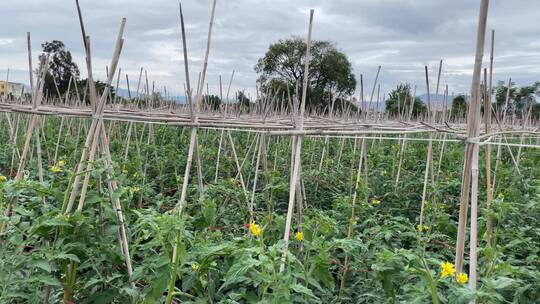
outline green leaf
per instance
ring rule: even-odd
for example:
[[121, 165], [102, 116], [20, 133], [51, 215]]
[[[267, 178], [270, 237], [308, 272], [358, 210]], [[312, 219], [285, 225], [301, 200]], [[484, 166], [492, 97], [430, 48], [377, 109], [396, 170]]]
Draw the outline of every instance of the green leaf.
[[289, 287], [296, 292], [301, 294], [306, 295], [312, 298], [317, 299], [317, 298], [310, 289], [302, 285], [298, 284], [293, 284]]
[[37, 279], [40, 282], [45, 284], [46, 285], [50, 286], [61, 287], [62, 285], [60, 281], [55, 277], [51, 276], [38, 276]]
[[52, 271], [50, 270], [52, 270], [49, 262], [45, 260], [36, 260], [38, 261], [34, 261], [30, 264], [33, 266], [41, 269], [49, 273]]
[[80, 263], [80, 259], [75, 255], [73, 254], [61, 253], [55, 256], [57, 257], [55, 258], [60, 259], [65, 259], [70, 260], [75, 262]]

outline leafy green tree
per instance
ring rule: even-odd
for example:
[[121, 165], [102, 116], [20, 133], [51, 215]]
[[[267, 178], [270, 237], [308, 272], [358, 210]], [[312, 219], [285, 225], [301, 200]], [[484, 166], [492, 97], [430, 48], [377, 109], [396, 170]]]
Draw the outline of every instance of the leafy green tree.
[[[44, 92], [50, 96], [57, 96], [58, 93], [63, 94], [68, 90], [70, 78], [77, 78], [80, 74], [78, 66], [73, 61], [71, 52], [65, 49], [65, 45], [62, 41], [54, 40], [50, 42], [46, 42], [42, 44], [43, 52], [49, 54], [49, 65], [48, 72], [45, 77]], [[40, 60], [44, 58], [45, 54], [40, 55]], [[57, 92], [56, 86], [59, 88]]]
[[[76, 83], [77, 88], [76, 89], [72, 83], [70, 90], [70, 95], [75, 97], [78, 92], [79, 98], [83, 99], [84, 97], [84, 102], [88, 105], [90, 105], [90, 97], [88, 93], [84, 94], [83, 92], [88, 92], [88, 79], [77, 80]], [[99, 99], [107, 86], [107, 84], [101, 81], [97, 80], [98, 81], [94, 81], [98, 97]], [[113, 100], [115, 97], [116, 93], [113, 86], [109, 86], [109, 97]]]
[[240, 108], [245, 110], [250, 108], [250, 99], [245, 95], [244, 91], [238, 91], [236, 95], [237, 102]]
[[540, 103], [535, 103], [532, 107], [532, 111], [531, 115], [533, 119], [537, 120], [540, 119]]
[[[335, 44], [328, 41], [313, 41], [311, 51], [311, 58], [309, 72], [309, 86], [306, 107], [323, 109], [327, 106], [330, 94], [337, 94], [340, 99], [353, 93], [357, 82], [352, 72], [352, 66], [346, 55], [336, 48]], [[301, 38], [293, 37], [270, 45], [269, 49], [264, 56], [258, 60], [255, 70], [259, 75], [258, 82], [265, 91], [273, 95], [276, 91], [280, 94], [288, 88], [291, 95], [300, 94], [304, 77], [304, 68], [307, 45]]]
[[[405, 113], [409, 114], [411, 101], [413, 97], [411, 93], [411, 88], [410, 84], [400, 84], [388, 94], [388, 98], [385, 102], [386, 106], [385, 107], [386, 112], [393, 115], [397, 115], [398, 111], [398, 101], [399, 103], [399, 109], [402, 113], [405, 108]], [[413, 110], [412, 115], [415, 116], [426, 112], [427, 108], [420, 98], [416, 97], [414, 100]]]
[[[513, 81], [510, 86], [510, 92], [508, 96], [508, 103], [507, 114], [514, 114], [520, 116], [522, 112], [526, 112], [531, 105], [534, 107], [536, 104], [536, 97], [540, 97], [540, 82], [536, 82], [529, 86], [517, 87]], [[506, 98], [508, 90], [508, 84], [501, 81], [499, 81], [497, 87], [495, 88], [496, 104], [498, 111], [503, 111], [504, 106], [506, 102]]]
[[218, 110], [222, 102], [220, 98], [221, 97], [219, 97], [215, 95], [204, 95], [202, 101], [203, 99], [203, 102], [209, 109], [214, 110]]
[[515, 99], [514, 107], [515, 111], [519, 113], [523, 111], [527, 111], [530, 106], [536, 105], [536, 97], [540, 97], [540, 82], [536, 82], [528, 86], [524, 86], [519, 89]]
[[[508, 84], [503, 81], [498, 81], [498, 85], [494, 88], [495, 98], [496, 107], [498, 112], [502, 111], [504, 107], [506, 101], [506, 97], [508, 93]], [[517, 90], [517, 89], [514, 82], [511, 82], [510, 87], [509, 101], [509, 105], [511, 105], [516, 96]]]
[[457, 95], [452, 101], [451, 116], [455, 118], [464, 118], [467, 112], [467, 106], [466, 97], [463, 95]]

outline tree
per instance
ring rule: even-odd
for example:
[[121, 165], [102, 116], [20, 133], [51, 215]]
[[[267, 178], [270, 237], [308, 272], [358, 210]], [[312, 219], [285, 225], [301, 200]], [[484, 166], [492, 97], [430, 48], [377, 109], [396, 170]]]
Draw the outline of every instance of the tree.
[[[403, 114], [403, 110], [408, 115], [410, 109], [411, 101], [413, 97], [411, 93], [411, 88], [409, 84], [400, 84], [388, 94], [388, 98], [385, 102], [386, 106], [385, 107], [386, 112], [392, 115], [398, 115], [398, 101], [399, 103], [399, 109]], [[426, 112], [427, 110], [426, 106], [420, 98], [416, 97], [413, 104], [412, 115], [415, 116]]]
[[451, 116], [455, 118], [464, 118], [467, 112], [467, 106], [466, 97], [463, 95], [457, 95], [452, 101]]
[[222, 102], [220, 98], [221, 97], [219, 97], [215, 95], [204, 95], [202, 99], [203, 103], [210, 109], [213, 110], [217, 110], [219, 109]]
[[529, 86], [524, 86], [519, 89], [515, 99], [514, 105], [514, 109], [518, 115], [523, 112], [527, 112], [530, 107], [536, 104], [536, 97], [540, 97], [540, 82], [536, 82]]
[[[521, 116], [523, 112], [527, 112], [529, 107], [530, 106], [536, 106], [536, 97], [540, 97], [540, 82], [536, 82], [529, 86], [517, 87], [513, 81], [510, 86], [510, 91], [508, 101], [507, 114], [513, 114]], [[503, 113], [508, 90], [508, 84], [499, 80], [498, 85], [495, 89], [496, 103], [498, 112]]]
[[[91, 105], [88, 87], [88, 79], [77, 80], [76, 83], [77, 89], [74, 84], [71, 85], [70, 92], [70, 96], [76, 96], [76, 94], [79, 94], [79, 98], [83, 99], [86, 105]], [[100, 98], [104, 91], [107, 86], [107, 84], [98, 80], [99, 81], [94, 81], [94, 86], [95, 84], [98, 99]], [[114, 100], [116, 93], [113, 86], [111, 84], [109, 87], [109, 97]]]
[[[49, 63], [48, 72], [45, 77], [44, 92], [50, 96], [57, 96], [59, 92], [62, 96], [68, 89], [71, 76], [76, 79], [80, 74], [78, 66], [73, 62], [71, 53], [65, 49], [65, 46], [63, 42], [56, 40], [49, 42], [42, 43], [43, 52], [49, 54]], [[45, 54], [40, 55], [40, 60], [44, 58]]]
[[[352, 66], [345, 54], [338, 50], [334, 44], [328, 41], [312, 41], [311, 58], [309, 72], [309, 83], [306, 107], [323, 109], [327, 106], [331, 92], [338, 98], [343, 98], [353, 93], [356, 85], [356, 80], [352, 72]], [[282, 40], [270, 45], [269, 49], [264, 56], [258, 60], [255, 70], [259, 75], [258, 82], [266, 93], [270, 94], [286, 92], [288, 88], [291, 95], [301, 94], [304, 76], [305, 60], [307, 45], [301, 38], [294, 37], [289, 39]]]
[[538, 120], [539, 118], [540, 120], [540, 103], [535, 103], [532, 107], [532, 111], [531, 115], [532, 119]]
[[244, 109], [249, 110], [250, 108], [250, 100], [245, 94], [243, 91], [238, 91], [236, 95], [237, 102], [240, 109]]

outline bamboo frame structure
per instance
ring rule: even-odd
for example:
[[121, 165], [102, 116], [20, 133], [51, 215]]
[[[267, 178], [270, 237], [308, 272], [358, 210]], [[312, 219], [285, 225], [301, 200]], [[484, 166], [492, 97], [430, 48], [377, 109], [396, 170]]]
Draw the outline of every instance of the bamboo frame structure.
[[[540, 147], [524, 140], [540, 137], [538, 124], [529, 123], [529, 116], [522, 121], [522, 127], [518, 130], [514, 122], [507, 124], [505, 110], [501, 122], [491, 106], [492, 77], [493, 77], [494, 31], [492, 32], [489, 77], [485, 76], [483, 94], [479, 91], [489, 0], [481, 0], [474, 70], [472, 79], [472, 98], [466, 124], [447, 117], [446, 102], [448, 97], [448, 86], [445, 87], [445, 104], [441, 118], [431, 104], [427, 65], [425, 68], [426, 91], [428, 96], [428, 116], [412, 120], [416, 86], [408, 107], [406, 98], [403, 100], [403, 108], [398, 100], [398, 113], [395, 118], [379, 113], [380, 92], [379, 76], [382, 67], [378, 66], [368, 104], [364, 97], [364, 80], [361, 74], [359, 102], [363, 115], [344, 110], [341, 115], [336, 115], [333, 109], [337, 96], [330, 97], [328, 114], [305, 109], [308, 89], [314, 10], [310, 10], [301, 100], [298, 100], [298, 94], [292, 99], [289, 94], [290, 109], [270, 109], [270, 100], [279, 96], [268, 97], [254, 108], [252, 113], [244, 113], [228, 104], [218, 110], [203, 107], [203, 91], [207, 74], [217, 0], [213, 0], [202, 71], [194, 94], [189, 74], [187, 40], [181, 3], [179, 6], [182, 46], [186, 82], [187, 107], [173, 103], [163, 104], [149, 97], [154, 92], [154, 82], [151, 89], [146, 70], [141, 67], [134, 98], [128, 98], [134, 104], [119, 105], [108, 90], [116, 75], [116, 87], [118, 88], [122, 70], [116, 68], [122, 50], [125, 19], [122, 19], [110, 65], [107, 68], [106, 90], [99, 96], [93, 83], [90, 38], [86, 33], [80, 8], [77, 1], [79, 19], [85, 52], [89, 83], [81, 101], [78, 91], [76, 100], [65, 95], [63, 103], [43, 96], [44, 70], [47, 66], [46, 61], [41, 63], [36, 85], [30, 71], [30, 83], [33, 91], [31, 103], [0, 101], [0, 112], [4, 112], [7, 117], [10, 139], [15, 142], [17, 138], [18, 119], [14, 123], [9, 115], [14, 114], [29, 117], [22, 154], [14, 144], [12, 163], [18, 154], [19, 164], [16, 179], [22, 178], [27, 159], [33, 148], [30, 146], [32, 135], [36, 137], [37, 158], [41, 157], [40, 139], [46, 140], [41, 133], [46, 117], [61, 117], [53, 160], [58, 161], [58, 149], [63, 132], [70, 134], [75, 117], [92, 121], [89, 126], [80, 122], [76, 135], [78, 139], [81, 132], [87, 137], [70, 186], [70, 196], [64, 214], [72, 214], [78, 197], [77, 213], [83, 210], [96, 158], [103, 153], [111, 202], [116, 213], [119, 225], [119, 241], [128, 275], [133, 274], [121, 202], [113, 195], [120, 187], [115, 179], [114, 165], [109, 147], [109, 138], [116, 127], [115, 122], [127, 122], [127, 137], [122, 142], [123, 170], [128, 159], [129, 149], [133, 144], [140, 155], [140, 146], [146, 133], [147, 146], [152, 140], [155, 144], [154, 125], [190, 128], [188, 149], [181, 189], [175, 212], [182, 221], [182, 213], [188, 199], [188, 188], [194, 159], [197, 165], [197, 183], [200, 196], [202, 196], [205, 187], [202, 175], [201, 149], [199, 149], [199, 137], [211, 130], [220, 132], [214, 182], [218, 181], [222, 149], [229, 144], [237, 174], [243, 190], [250, 221], [255, 221], [255, 198], [260, 178], [266, 170], [267, 142], [290, 138], [290, 180], [283, 243], [279, 272], [286, 271], [290, 232], [293, 229], [293, 215], [296, 203], [296, 224], [298, 231], [302, 229], [302, 209], [308, 206], [302, 177], [302, 144], [305, 137], [317, 138], [322, 141], [321, 160], [314, 159], [321, 171], [326, 155], [332, 154], [328, 147], [331, 140], [339, 139], [338, 164], [341, 160], [342, 150], [354, 140], [354, 152], [360, 139], [360, 156], [352, 193], [352, 209], [346, 238], [353, 238], [358, 191], [362, 180], [362, 169], [367, 176], [367, 143], [370, 140], [373, 147], [377, 140], [398, 140], [400, 147], [395, 183], [396, 190], [400, 180], [406, 145], [411, 140], [426, 142], [428, 144], [420, 213], [420, 225], [424, 223], [424, 211], [430, 176], [433, 188], [441, 169], [445, 143], [464, 143], [463, 175], [455, 261], [457, 271], [462, 273], [464, 263], [465, 238], [470, 200], [471, 226], [469, 262], [470, 286], [475, 289], [477, 280], [477, 217], [478, 217], [479, 151], [483, 145], [486, 149], [486, 206], [490, 208], [503, 146], [507, 146], [517, 171], [519, 172], [519, 151], [517, 161], [509, 147]], [[178, 246], [173, 246], [171, 283], [166, 300], [171, 303], [177, 277]], [[236, 145], [231, 132], [248, 132], [248, 142], [252, 140], [248, 149]], [[342, 296], [348, 273], [348, 256], [346, 253], [340, 280], [340, 298]], [[433, 161], [433, 143], [441, 142], [441, 149], [436, 174]], [[481, 130], [480, 95], [484, 94], [485, 128]], [[498, 146], [494, 170], [491, 170], [491, 146]], [[442, 60], [440, 61], [435, 94], [438, 94], [441, 80]], [[30, 33], [27, 34], [29, 67], [32, 70]], [[244, 163], [255, 169], [253, 179], [251, 173], [243, 175]], [[509, 143], [506, 136], [519, 136], [520, 144]], [[225, 100], [228, 100], [235, 71], [232, 71]], [[148, 166], [148, 151], [144, 157], [143, 180]], [[488, 244], [491, 244], [491, 222], [488, 221]], [[43, 179], [41, 160], [38, 160], [40, 181]], [[223, 90], [220, 76], [220, 98], [223, 100]], [[88, 95], [92, 104], [88, 107], [84, 103]], [[376, 108], [371, 110], [377, 89]], [[137, 132], [137, 123], [143, 124], [143, 129]], [[506, 96], [505, 109], [508, 106], [509, 95]], [[508, 94], [510, 93], [511, 78], [508, 83]], [[277, 148], [273, 167], [276, 168]], [[129, 76], [126, 74], [129, 95]], [[106, 131], [105, 122], [109, 122], [109, 129]]]

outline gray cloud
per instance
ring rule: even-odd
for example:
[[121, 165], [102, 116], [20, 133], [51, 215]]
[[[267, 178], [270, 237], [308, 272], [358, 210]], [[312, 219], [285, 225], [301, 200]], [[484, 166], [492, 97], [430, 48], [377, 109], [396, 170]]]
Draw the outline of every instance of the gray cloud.
[[[332, 40], [349, 56], [358, 77], [363, 74], [367, 87], [371, 86], [378, 64], [383, 66], [380, 79], [383, 90], [388, 90], [401, 82], [409, 82], [417, 85], [419, 94], [424, 93], [423, 66], [429, 64], [431, 80], [435, 83], [438, 60], [444, 59], [442, 84], [447, 84], [455, 93], [468, 91], [474, 55], [476, 29], [479, 1], [463, 0], [450, 1], [438, 0], [366, 0], [362, 1], [340, 0], [218, 0], [214, 32], [207, 79], [211, 91], [217, 93], [220, 74], [226, 84], [232, 71], [236, 70], [233, 90], [246, 89], [253, 94], [256, 76], [253, 67], [272, 42], [295, 35], [306, 36], [309, 8], [315, 8], [314, 39]], [[120, 63], [123, 73], [128, 72], [134, 87], [140, 67], [147, 69], [149, 77], [160, 88], [166, 86], [171, 93], [182, 94], [184, 78], [179, 32], [178, 2], [168, 0], [142, 1], [138, 0], [80, 0], [88, 33], [91, 37], [95, 75], [105, 78], [105, 67], [109, 62], [121, 17], [127, 17], [126, 40]], [[28, 82], [25, 32], [32, 32], [33, 54], [36, 59], [42, 42], [55, 39], [62, 40], [72, 52], [84, 75], [86, 73], [81, 38], [74, 1], [58, 0], [27, 0], [10, 4], [0, 20], [0, 80], [5, 77], [7, 68], [10, 68], [10, 80]], [[491, 1], [488, 28], [496, 29], [495, 81], [511, 77], [521, 84], [527, 84], [539, 79], [540, 67], [540, 39], [534, 22], [540, 7], [540, 1], [516, 0], [511, 2]], [[209, 19], [211, 0], [190, 0], [183, 3], [188, 31], [188, 45], [192, 83], [196, 82], [197, 74], [201, 71]]]

